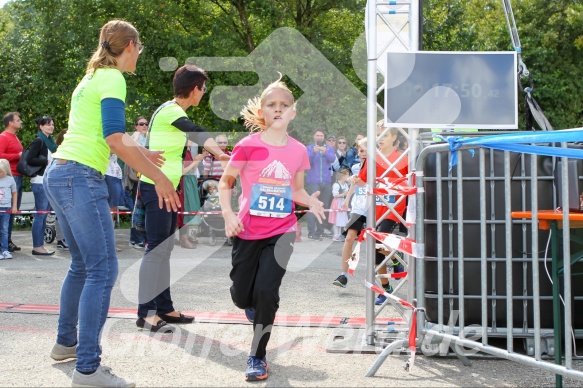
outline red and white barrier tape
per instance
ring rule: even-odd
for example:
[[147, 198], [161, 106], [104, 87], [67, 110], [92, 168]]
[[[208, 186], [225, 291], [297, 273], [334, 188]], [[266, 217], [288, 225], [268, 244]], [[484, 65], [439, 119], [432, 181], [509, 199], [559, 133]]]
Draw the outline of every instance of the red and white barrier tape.
[[417, 328], [416, 326], [417, 316], [417, 308], [410, 303], [394, 295], [387, 292], [381, 287], [377, 285], [365, 281], [366, 287], [379, 294], [384, 295], [388, 299], [390, 299], [400, 304], [406, 308], [412, 309], [412, 313], [411, 320], [409, 330], [408, 343], [411, 354], [411, 356], [408, 362], [408, 372], [413, 368], [415, 359], [416, 351], [416, 342], [417, 336], [416, 332]]
[[423, 252], [422, 246], [418, 245], [414, 240], [401, 236], [389, 233], [376, 232], [371, 228], [366, 228], [361, 231], [356, 245], [351, 256], [348, 261], [349, 267], [349, 274], [353, 275], [360, 258], [360, 246], [363, 240], [367, 239], [367, 235], [373, 236], [376, 240], [381, 242], [381, 244], [377, 244], [377, 248], [395, 250], [409, 255], [415, 257], [423, 257], [424, 253]]
[[376, 276], [377, 278], [394, 279], [400, 279], [405, 278], [408, 274], [408, 272], [399, 272], [401, 273], [382, 274], [377, 274]]
[[[360, 234], [355, 248], [350, 259], [348, 260], [349, 268], [348, 273], [353, 276], [359, 261], [360, 255], [360, 246], [362, 242], [369, 235], [382, 242], [381, 247], [386, 247], [417, 257], [417, 247], [415, 241], [403, 237], [387, 233], [375, 232], [370, 228], [366, 228]], [[400, 304], [406, 308], [412, 309], [412, 313], [409, 331], [408, 343], [411, 355], [407, 363], [406, 371], [410, 371], [413, 368], [416, 354], [416, 342], [417, 336], [416, 332], [417, 310], [414, 305], [388, 292], [378, 285], [365, 281], [366, 287], [379, 294]], [[401, 272], [401, 273], [382, 275], [378, 277], [391, 278], [403, 278], [407, 276], [407, 272]]]
[[407, 196], [416, 194], [419, 188], [410, 186], [404, 183], [408, 180], [408, 176], [404, 176], [400, 178], [377, 178], [376, 181], [380, 185], [377, 187], [372, 189], [372, 194], [387, 195], [403, 195]]
[[[12, 212], [11, 210], [4, 210], [0, 212], [0, 213], [17, 214], [25, 214], [23, 215], [32, 214], [55, 214], [54, 211], [43, 210], [41, 211], [30, 211], [20, 210], [16, 212]], [[177, 212], [177, 214], [188, 215], [222, 215], [222, 211], [210, 211], [202, 212]], [[346, 213], [351, 210], [343, 210], [327, 209], [323, 212], [332, 213]], [[113, 214], [130, 215], [134, 213], [131, 211], [117, 211], [109, 213]], [[295, 214], [302, 214], [310, 212], [310, 210], [298, 210], [293, 212]]]
[[401, 252], [410, 255], [414, 257], [419, 257], [423, 256], [420, 248], [414, 240], [401, 236], [395, 234], [378, 232], [369, 229], [366, 233], [374, 238], [387, 248]]

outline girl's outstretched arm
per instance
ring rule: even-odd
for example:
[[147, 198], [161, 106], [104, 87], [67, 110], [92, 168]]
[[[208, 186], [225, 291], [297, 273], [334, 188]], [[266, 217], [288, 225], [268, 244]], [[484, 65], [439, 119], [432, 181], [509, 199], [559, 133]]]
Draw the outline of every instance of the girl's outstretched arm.
[[319, 190], [311, 195], [308, 194], [304, 188], [304, 171], [295, 174], [293, 182], [293, 198], [294, 202], [298, 203], [309, 208], [309, 209], [316, 217], [320, 223], [326, 219], [323, 204], [323, 202], [319, 201], [318, 197], [320, 193]]

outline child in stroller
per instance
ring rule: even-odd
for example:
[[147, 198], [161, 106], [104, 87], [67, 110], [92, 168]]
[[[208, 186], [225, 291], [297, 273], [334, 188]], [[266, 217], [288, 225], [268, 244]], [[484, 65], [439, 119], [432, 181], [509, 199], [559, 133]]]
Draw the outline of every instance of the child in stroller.
[[219, 199], [218, 194], [218, 190], [217, 186], [218, 182], [215, 180], [208, 180], [202, 185], [206, 184], [206, 190], [207, 194], [205, 199], [204, 197], [204, 203], [203, 207], [206, 212], [214, 211], [220, 211]]
[[[200, 186], [201, 191], [200, 196], [202, 204], [201, 208], [203, 212], [220, 212], [217, 214], [203, 214], [201, 223], [199, 227], [199, 236], [210, 236], [210, 245], [216, 245], [216, 237], [226, 237], [223, 218], [221, 214], [221, 207], [219, 203], [218, 188], [218, 181], [213, 179], [206, 179]], [[231, 245], [231, 239], [227, 239], [227, 245]]]

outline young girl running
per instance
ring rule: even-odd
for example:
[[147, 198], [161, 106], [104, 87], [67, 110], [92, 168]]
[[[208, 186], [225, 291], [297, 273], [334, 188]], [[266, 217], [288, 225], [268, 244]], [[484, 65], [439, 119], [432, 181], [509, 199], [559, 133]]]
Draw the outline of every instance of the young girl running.
[[[380, 177], [391, 167], [391, 169], [384, 177], [394, 179], [407, 175], [408, 171], [408, 160], [407, 156], [402, 157], [402, 153], [397, 149], [397, 138], [399, 131], [397, 127], [392, 127], [383, 134], [385, 130], [384, 120], [377, 122], [377, 136], [384, 135], [379, 138], [377, 143], [378, 147], [376, 158], [376, 176]], [[399, 225], [400, 221], [395, 213], [404, 216], [406, 208], [406, 200], [400, 196], [390, 195], [386, 195], [384, 199], [387, 203], [392, 204], [393, 209], [378, 225], [376, 230], [385, 233], [392, 233], [395, 228]], [[388, 210], [386, 204], [377, 197], [376, 204], [376, 218], [377, 222]], [[381, 264], [385, 258], [386, 252], [380, 250], [376, 250], [375, 259], [377, 265]], [[359, 178], [362, 182], [366, 182], [367, 176], [366, 161], [359, 173]], [[381, 281], [383, 288], [390, 293], [394, 290], [388, 281], [389, 280], [382, 277]], [[379, 295], [374, 304], [380, 305], [384, 303], [387, 298], [383, 295]], [[387, 273], [386, 265], [382, 265], [378, 270], [379, 275]], [[391, 165], [387, 165], [380, 155], [381, 153]]]
[[[233, 237], [231, 279], [233, 283], [230, 289], [232, 300], [237, 307], [244, 309], [248, 319], [253, 322], [254, 334], [244, 380], [251, 381], [263, 380], [267, 378], [266, 348], [279, 303], [279, 289], [294, 246], [296, 226], [296, 217], [294, 213], [294, 202], [307, 206], [320, 222], [325, 219], [323, 205], [318, 199], [319, 191], [309, 196], [304, 187], [304, 171], [310, 168], [306, 147], [287, 134], [288, 124], [296, 115], [293, 95], [281, 79], [267, 86], [260, 97], [250, 100], [242, 112], [246, 126], [252, 131], [259, 131], [244, 138], [234, 147], [231, 158], [219, 183], [219, 194], [227, 237]], [[231, 205], [231, 188], [239, 175], [241, 179], [242, 193], [239, 199], [240, 209], [238, 215], [233, 212]]]
[[366, 210], [367, 212], [366, 201], [367, 197], [366, 186], [357, 186], [358, 174], [361, 169], [362, 165], [366, 159], [367, 145], [367, 138], [363, 138], [358, 143], [358, 154], [361, 164], [355, 164], [352, 169], [353, 176], [351, 179], [351, 186], [341, 206], [342, 210], [347, 210], [349, 201], [351, 199], [351, 211], [350, 218], [346, 225], [344, 233], [345, 237], [341, 259], [341, 265], [342, 271], [340, 275], [334, 280], [333, 284], [340, 287], [345, 288], [347, 284], [349, 266], [348, 261], [352, 254], [353, 246], [366, 223]]

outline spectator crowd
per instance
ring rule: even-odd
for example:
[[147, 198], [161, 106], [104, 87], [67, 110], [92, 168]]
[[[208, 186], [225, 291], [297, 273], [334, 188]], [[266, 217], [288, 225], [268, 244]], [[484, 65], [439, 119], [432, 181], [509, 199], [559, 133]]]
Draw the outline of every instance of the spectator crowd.
[[[333, 284], [342, 287], [347, 286], [347, 261], [352, 252], [353, 245], [366, 222], [366, 193], [365, 189], [366, 169], [362, 170], [366, 156], [366, 138], [360, 132], [350, 143], [346, 136], [327, 134], [323, 128], [316, 128], [312, 136], [313, 142], [306, 145], [310, 167], [305, 173], [305, 188], [309, 195], [319, 192], [318, 198], [329, 211], [326, 221], [319, 222], [311, 212], [306, 213], [308, 239], [318, 241], [328, 238], [336, 242], [344, 242], [341, 259], [342, 271]], [[60, 131], [56, 142], [53, 138], [55, 127], [54, 120], [49, 116], [39, 117], [36, 121], [37, 136], [25, 150], [17, 135], [23, 126], [19, 112], [10, 112], [4, 115], [4, 130], [0, 136], [0, 212], [0, 259], [12, 259], [12, 253], [21, 249], [11, 238], [14, 215], [20, 209], [24, 174], [31, 173], [18, 167], [22, 157], [32, 171], [30, 181], [37, 211], [50, 211], [51, 207], [43, 188], [43, 174], [66, 133], [66, 128]], [[210, 236], [214, 244], [217, 237], [225, 237], [217, 188], [226, 165], [198, 144], [188, 140], [182, 149], [182, 173], [177, 188], [181, 205], [174, 227], [178, 230], [177, 244], [184, 249], [196, 249], [199, 235]], [[139, 189], [140, 173], [124, 163], [111, 153], [105, 176], [109, 196], [108, 200], [114, 225], [121, 207], [132, 212], [129, 246], [138, 249], [146, 249], [148, 242], [145, 221], [145, 210]], [[377, 176], [381, 175], [388, 167], [381, 162], [383, 157], [390, 161], [396, 160], [407, 146], [404, 139], [396, 128], [391, 128], [379, 139], [379, 151], [384, 157], [377, 156]], [[51, 256], [55, 251], [45, 248], [44, 235], [47, 213], [34, 214], [32, 228], [33, 246], [32, 255]], [[142, 146], [148, 146], [150, 124], [145, 115], [135, 118], [132, 139]], [[391, 232], [398, 227], [402, 231], [406, 230], [395, 214], [390, 213], [378, 226], [378, 231]], [[214, 139], [222, 154], [231, 155], [228, 135], [219, 133]], [[379, 221], [387, 209], [382, 200], [377, 202], [377, 217]], [[407, 204], [402, 200], [394, 210], [404, 219]], [[57, 248], [69, 249], [65, 238], [58, 232]], [[388, 177], [406, 174], [406, 158], [396, 168], [402, 170], [396, 175], [390, 172]], [[392, 259], [393, 271], [402, 271], [402, 263]], [[376, 256], [377, 264], [383, 261], [386, 253], [378, 251]], [[301, 228], [296, 229], [296, 242], [301, 242]], [[379, 124], [377, 136], [383, 135], [383, 125]], [[393, 288], [386, 282], [384, 288], [390, 292]], [[378, 304], [384, 303], [384, 297], [379, 295]], [[238, 191], [234, 188], [231, 193], [236, 196]], [[380, 271], [387, 272], [384, 265]], [[116, 251], [122, 248], [116, 244]]]
[[[348, 136], [327, 134], [325, 128], [317, 128], [312, 135], [313, 142], [306, 145], [311, 168], [305, 172], [305, 186], [309, 195], [319, 191], [319, 198], [330, 212], [326, 221], [319, 223], [311, 212], [306, 214], [308, 239], [318, 241], [328, 238], [338, 242], [344, 242], [350, 220], [348, 206], [355, 191], [356, 179], [360, 170], [366, 150], [361, 153], [359, 144], [366, 137], [359, 132], [352, 141]], [[199, 233], [222, 235], [220, 226], [207, 224], [211, 221], [205, 219], [204, 212], [220, 211], [216, 189], [224, 170], [224, 164], [204, 148], [189, 140], [184, 146], [182, 156], [183, 163], [182, 174], [177, 190], [182, 204], [177, 220], [178, 236], [177, 242], [183, 249], [196, 249]], [[0, 135], [0, 159], [5, 159], [10, 167], [9, 174], [14, 181], [17, 212], [20, 208], [23, 184], [23, 174], [16, 168], [24, 151], [27, 163], [35, 169], [30, 181], [35, 200], [35, 210], [51, 211], [50, 205], [43, 189], [42, 180], [45, 168], [50, 162], [59, 142], [54, 140], [55, 124], [50, 116], [39, 117], [35, 122], [38, 135], [25, 150], [17, 135], [23, 124], [19, 112], [10, 112], [4, 115], [4, 130]], [[129, 246], [138, 249], [144, 249], [148, 242], [145, 228], [143, 203], [139, 198], [139, 188], [140, 173], [125, 164], [112, 153], [109, 158], [109, 164], [105, 175], [109, 196], [108, 200], [114, 225], [119, 218], [119, 211], [132, 211]], [[45, 248], [43, 238], [47, 213], [41, 213], [34, 216], [32, 232], [34, 255], [51, 255], [55, 252]], [[134, 121], [132, 139], [142, 146], [146, 146], [150, 124], [146, 116], [139, 116]], [[6, 228], [7, 242], [5, 247], [0, 237], [0, 252], [6, 252], [6, 257], [21, 249], [12, 239], [11, 234], [14, 217], [13, 211], [9, 214]], [[229, 137], [225, 134], [220, 134], [213, 138], [222, 152], [230, 156]], [[404, 144], [402, 135], [396, 134], [395, 149], [402, 149]], [[68, 249], [66, 240], [58, 235], [57, 248]], [[66, 133], [66, 127], [58, 132], [61, 142]], [[301, 242], [301, 228], [298, 228], [296, 241]]]

